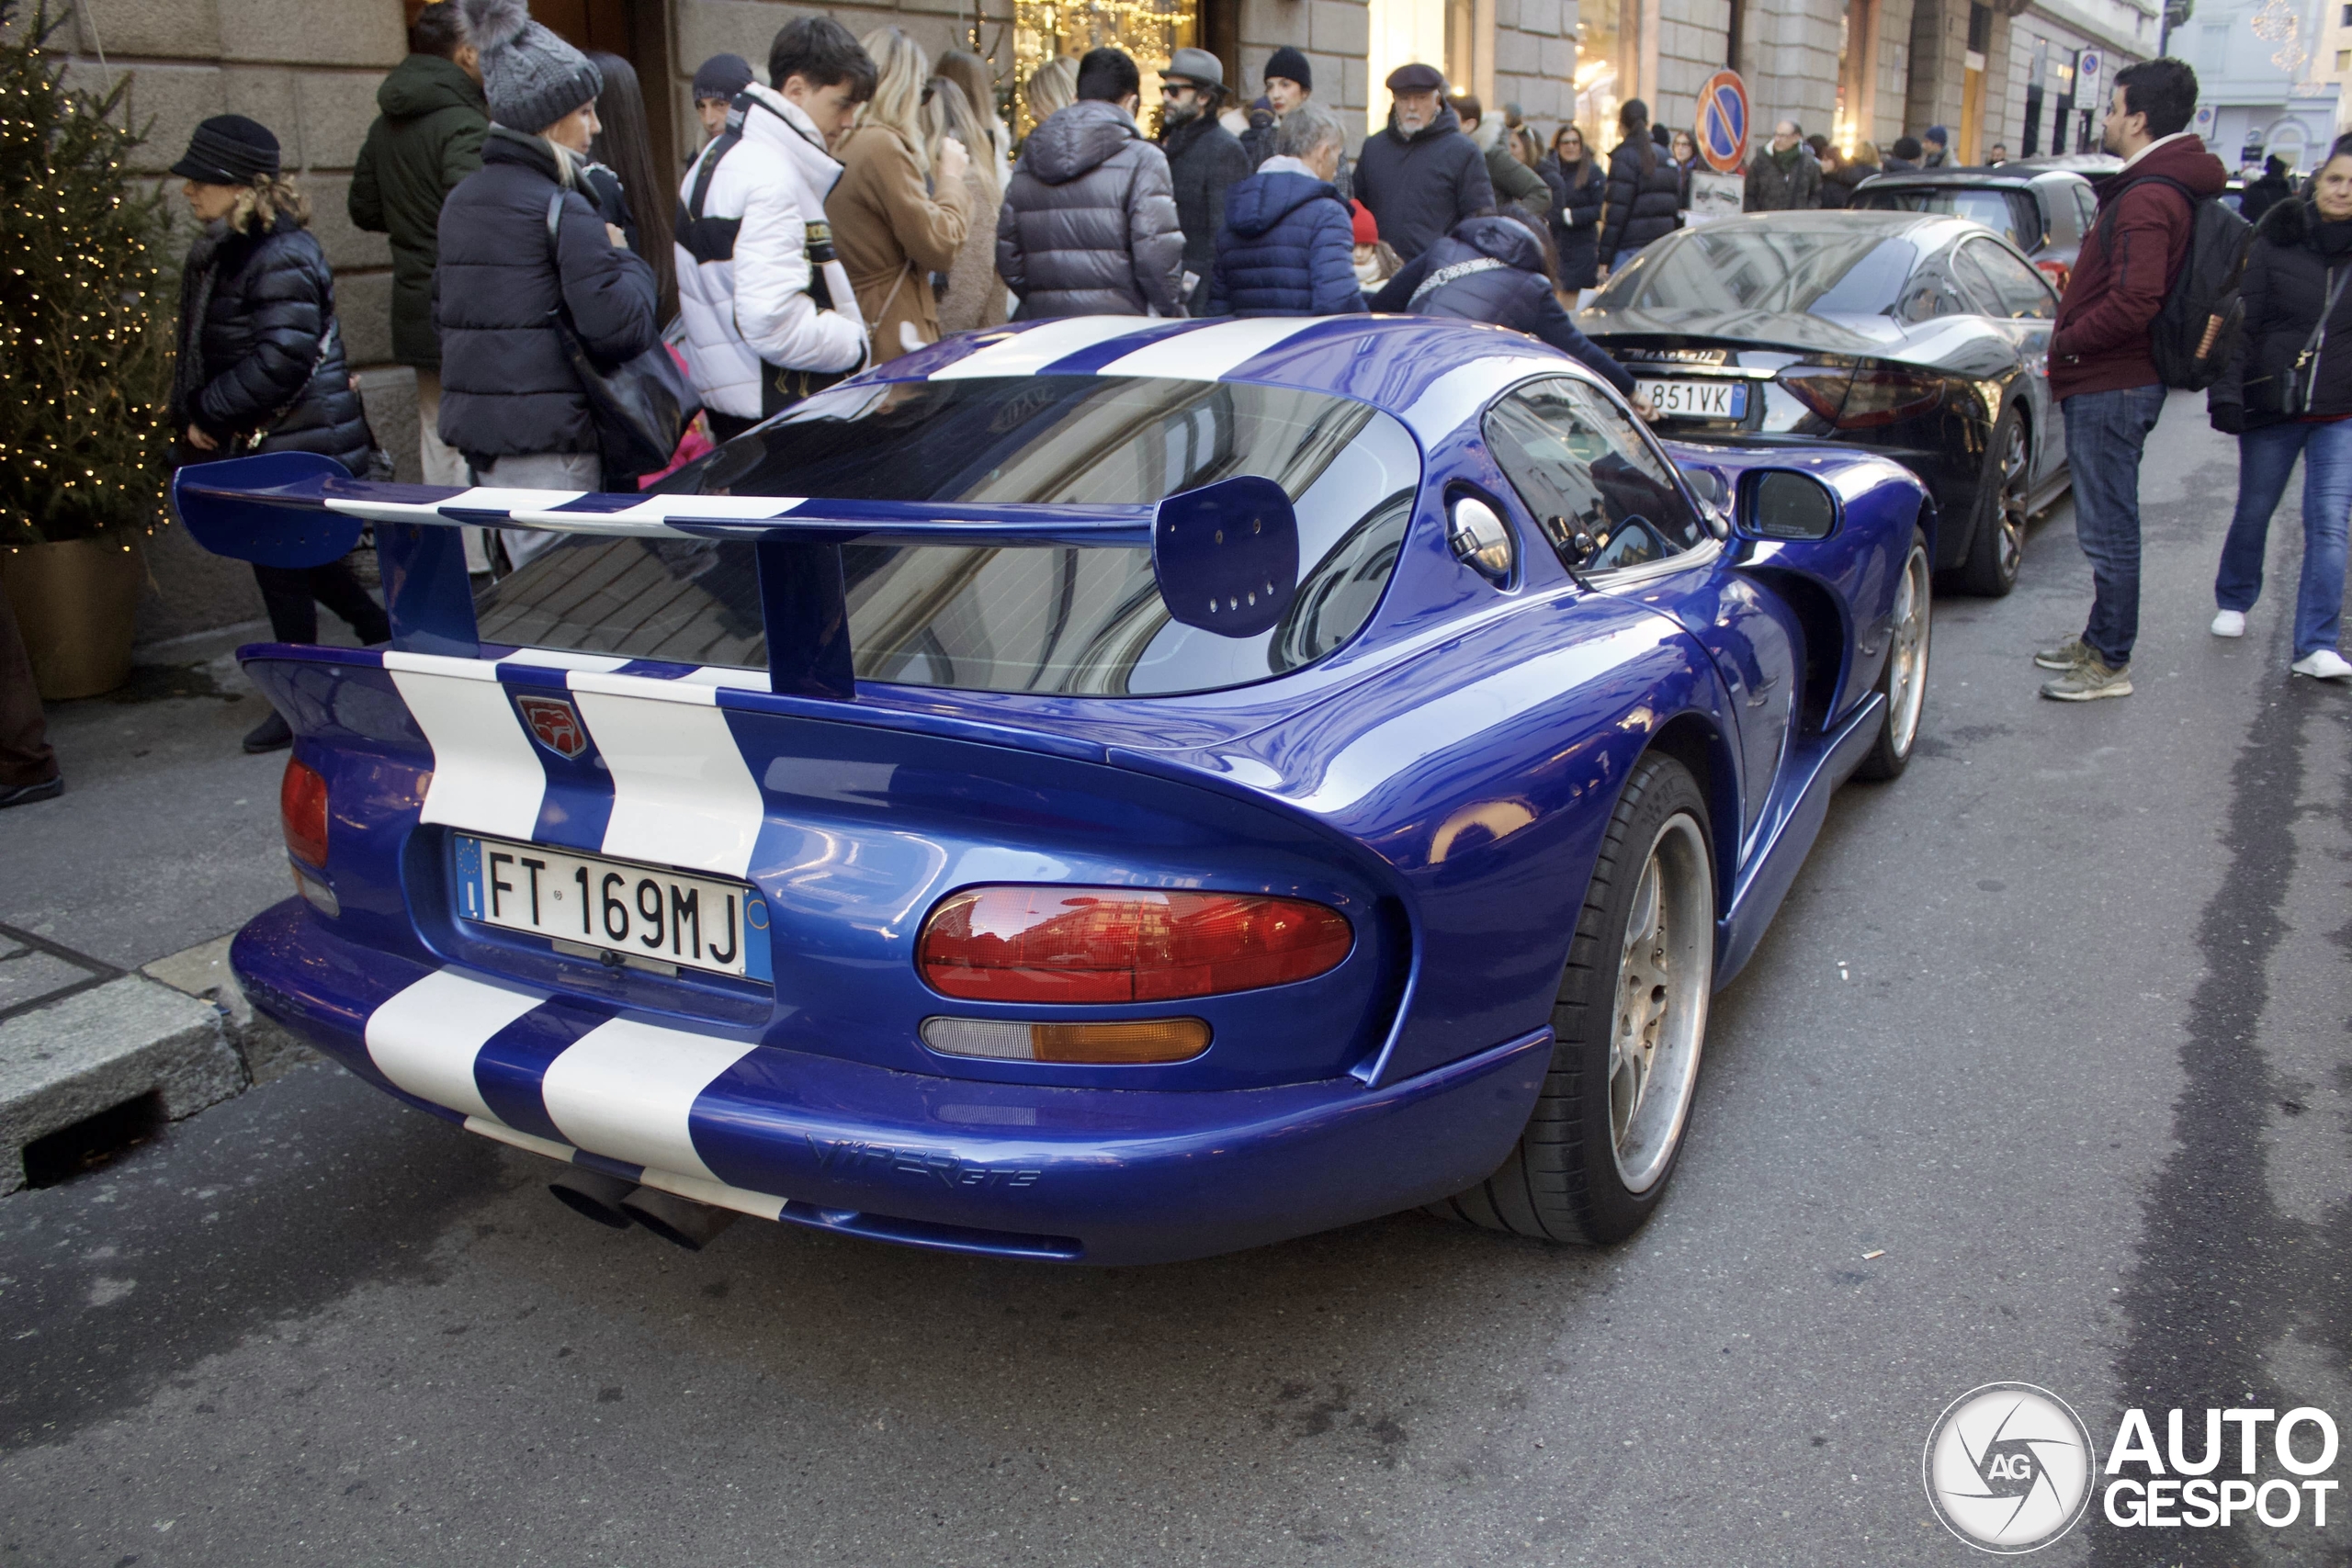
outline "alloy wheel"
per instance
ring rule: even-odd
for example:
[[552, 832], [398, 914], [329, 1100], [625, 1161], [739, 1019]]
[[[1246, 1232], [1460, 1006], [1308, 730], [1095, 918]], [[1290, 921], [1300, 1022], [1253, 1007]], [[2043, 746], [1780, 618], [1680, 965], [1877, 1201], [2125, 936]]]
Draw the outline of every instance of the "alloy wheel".
[[1697, 823], [1687, 814], [1677, 814], [1661, 826], [1643, 863], [1621, 953], [1609, 1066], [1609, 1111], [1618, 1174], [1630, 1192], [1642, 1193], [1657, 1182], [1673, 1160], [1695, 1086], [1712, 985], [1713, 905], [1707, 852]]
[[1890, 748], [1896, 758], [1906, 757], [1914, 742], [1924, 705], [1932, 603], [1929, 567], [1925, 548], [1914, 544], [1899, 585], [1894, 609], [1887, 690]]

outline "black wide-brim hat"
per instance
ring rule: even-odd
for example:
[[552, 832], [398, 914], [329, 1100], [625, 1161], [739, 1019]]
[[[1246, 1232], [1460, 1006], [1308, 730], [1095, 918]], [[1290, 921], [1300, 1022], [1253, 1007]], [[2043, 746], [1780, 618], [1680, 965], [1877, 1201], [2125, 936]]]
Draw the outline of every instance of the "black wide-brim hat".
[[205, 119], [196, 128], [187, 149], [169, 173], [199, 183], [226, 186], [243, 186], [279, 175], [281, 168], [279, 141], [267, 128], [246, 117], [223, 114]]

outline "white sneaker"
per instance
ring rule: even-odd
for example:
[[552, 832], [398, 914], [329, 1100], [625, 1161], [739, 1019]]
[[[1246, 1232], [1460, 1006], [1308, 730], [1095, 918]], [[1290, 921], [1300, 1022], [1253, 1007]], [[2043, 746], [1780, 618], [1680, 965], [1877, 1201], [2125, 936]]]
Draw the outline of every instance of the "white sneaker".
[[2352, 663], [2334, 649], [2323, 649], [2291, 663], [2290, 670], [2293, 674], [2326, 680], [2352, 680]]
[[2211, 625], [2211, 635], [2219, 637], [2240, 638], [2245, 635], [2245, 616], [2244, 612], [2223, 609], [2217, 612]]

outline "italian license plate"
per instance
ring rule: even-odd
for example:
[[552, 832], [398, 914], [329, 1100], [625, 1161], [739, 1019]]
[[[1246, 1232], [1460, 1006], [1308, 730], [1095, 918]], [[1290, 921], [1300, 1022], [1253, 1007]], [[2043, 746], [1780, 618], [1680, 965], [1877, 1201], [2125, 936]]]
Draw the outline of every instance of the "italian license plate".
[[456, 898], [459, 916], [487, 925], [544, 936], [571, 948], [762, 980], [772, 979], [766, 905], [758, 894], [744, 884], [691, 875], [662, 868], [571, 853], [543, 846], [461, 835], [456, 838]]
[[1742, 382], [1729, 380], [1641, 380], [1637, 388], [1664, 416], [1693, 419], [1738, 420], [1746, 416], [1748, 388]]

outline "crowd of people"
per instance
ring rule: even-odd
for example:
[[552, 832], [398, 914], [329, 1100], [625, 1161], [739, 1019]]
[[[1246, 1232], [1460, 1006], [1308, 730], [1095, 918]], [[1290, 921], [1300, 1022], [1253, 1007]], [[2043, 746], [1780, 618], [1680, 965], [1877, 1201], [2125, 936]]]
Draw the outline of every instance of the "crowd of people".
[[[1277, 50], [1248, 103], [1208, 51], [1179, 50], [1161, 74], [1158, 134], [1139, 123], [1141, 72], [1114, 48], [1048, 62], [1022, 85], [1032, 129], [1015, 145], [987, 61], [958, 51], [935, 60], [896, 26], [855, 37], [828, 16], [797, 17], [775, 34], [763, 83], [746, 60], [720, 54], [696, 70], [692, 93], [707, 139], [674, 182], [656, 164], [644, 92], [625, 60], [580, 51], [529, 17], [526, 0], [443, 0], [420, 11], [405, 61], [387, 77], [347, 194], [352, 221], [390, 236], [392, 352], [416, 372], [425, 482], [581, 491], [632, 489], [650, 476], [605, 449], [582, 366], [671, 355], [707, 424], [685, 439], [727, 440], [837, 380], [959, 332], [1057, 316], [1430, 314], [1510, 326], [1573, 355], [1655, 418], [1632, 378], [1572, 324], [1576, 299], [1684, 222], [1698, 159], [1692, 141], [1627, 100], [1606, 157], [1569, 123], [1543, 148], [1515, 105], [1493, 115], [1424, 63], [1392, 73], [1388, 121], [1353, 150], [1299, 50]], [[2124, 695], [2138, 616], [2138, 457], [2165, 400], [2147, 337], [2188, 242], [2194, 198], [2220, 192], [2224, 170], [2187, 127], [2197, 92], [2188, 66], [2155, 60], [2119, 73], [2106, 145], [2131, 160], [2101, 190], [2101, 228], [2085, 246], [2060, 309], [2049, 372], [2067, 423], [2079, 536], [2093, 565], [2097, 600], [2083, 634], [2039, 655], [2054, 698]], [[174, 168], [200, 231], [186, 258], [170, 415], [180, 462], [255, 452], [315, 452], [364, 475], [389, 472], [350, 374], [331, 271], [274, 133], [248, 117], [206, 119]], [[2307, 466], [2294, 671], [2352, 678], [2336, 647], [2352, 490], [2352, 374], [2317, 347], [2352, 339], [2352, 137], [2298, 194], [2278, 168], [2262, 192], [2245, 277], [2245, 345], [2213, 395], [2213, 423], [2240, 438], [2241, 489], [2216, 584], [2215, 636], [2238, 637], [2260, 587], [2267, 523], [2298, 458]], [[1845, 154], [1783, 118], [1745, 173], [1746, 210], [1841, 209], [1870, 175], [1946, 161], [1944, 129]], [[369, 644], [390, 637], [385, 614], [347, 563], [299, 571], [254, 569], [275, 637], [311, 642], [322, 603]], [[0, 805], [53, 795], [56, 775], [36, 736], [7, 753]], [[547, 535], [470, 541], [469, 566], [519, 565]], [[273, 712], [244, 741], [256, 752], [288, 745], [288, 727]]]

